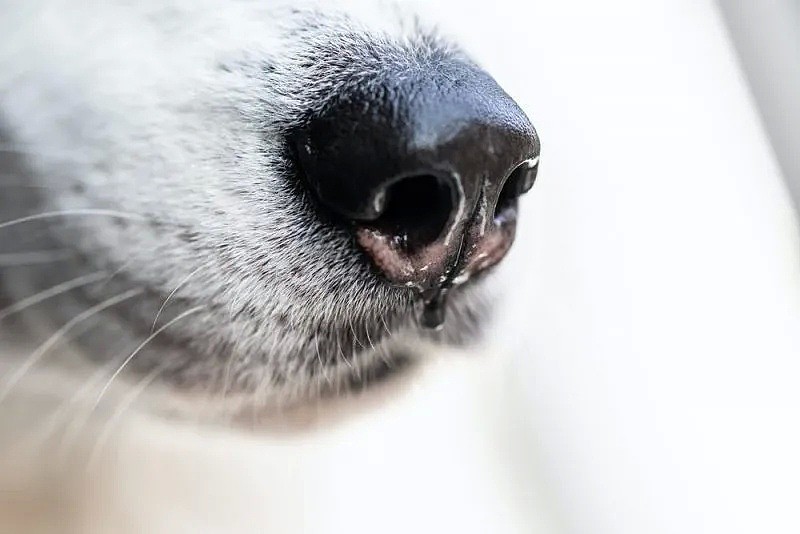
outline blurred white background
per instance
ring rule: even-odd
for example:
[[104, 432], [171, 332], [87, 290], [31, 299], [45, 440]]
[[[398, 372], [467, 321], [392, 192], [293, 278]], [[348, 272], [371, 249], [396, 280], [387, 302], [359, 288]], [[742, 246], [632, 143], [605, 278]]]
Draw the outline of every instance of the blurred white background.
[[800, 141], [800, 50], [800, 1], [796, 0], [719, 0], [720, 7], [766, 128], [769, 139], [793, 194], [796, 205], [800, 207], [800, 152], [796, 149]]
[[[733, 40], [718, 6], [709, 0], [536, 1], [528, 2], [447, 2], [440, 13], [528, 112], [542, 137], [542, 161], [539, 181], [525, 204], [524, 223], [508, 274], [515, 274], [504, 311], [514, 327], [498, 331], [496, 342], [513, 352], [515, 363], [509, 374], [519, 396], [517, 434], [527, 436], [532, 508], [542, 503], [532, 487], [544, 488], [565, 532], [601, 534], [777, 532], [800, 532], [800, 272], [798, 227], [788, 188], [782, 170], [796, 173], [797, 122], [783, 106], [790, 100], [796, 104], [797, 78], [784, 80], [773, 51], [796, 30], [782, 14], [774, 27], [755, 15], [776, 11], [778, 2], [730, 2], [726, 12], [734, 27]], [[751, 94], [743, 64], [756, 80]], [[734, 43], [742, 44], [744, 62], [739, 60]]]

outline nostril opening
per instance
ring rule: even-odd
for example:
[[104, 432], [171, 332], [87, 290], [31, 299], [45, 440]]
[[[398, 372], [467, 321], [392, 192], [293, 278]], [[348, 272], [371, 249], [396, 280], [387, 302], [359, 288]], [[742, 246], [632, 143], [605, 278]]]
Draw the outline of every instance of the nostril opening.
[[516, 207], [518, 198], [523, 194], [530, 190], [536, 179], [538, 168], [538, 157], [525, 161], [515, 168], [507, 179], [498, 198], [495, 208], [494, 216], [495, 220], [499, 220], [503, 218]]
[[432, 243], [442, 234], [454, 208], [453, 192], [451, 186], [443, 180], [434, 176], [424, 175], [405, 178], [389, 186], [385, 193], [385, 206], [382, 214], [376, 220], [369, 222], [371, 226], [391, 236], [408, 251], [412, 252]]

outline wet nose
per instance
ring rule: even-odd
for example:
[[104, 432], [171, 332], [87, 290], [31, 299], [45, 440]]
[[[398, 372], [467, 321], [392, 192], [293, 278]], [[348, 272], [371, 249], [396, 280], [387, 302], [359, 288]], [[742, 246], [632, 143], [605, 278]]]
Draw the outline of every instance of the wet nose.
[[352, 224], [358, 241], [371, 260], [391, 283], [416, 288], [426, 294], [461, 282], [501, 261], [514, 240], [517, 198], [532, 186], [538, 169], [539, 139], [527, 116], [485, 71], [461, 59], [448, 59], [421, 65], [398, 67], [345, 84], [291, 137], [303, 177], [325, 207]]

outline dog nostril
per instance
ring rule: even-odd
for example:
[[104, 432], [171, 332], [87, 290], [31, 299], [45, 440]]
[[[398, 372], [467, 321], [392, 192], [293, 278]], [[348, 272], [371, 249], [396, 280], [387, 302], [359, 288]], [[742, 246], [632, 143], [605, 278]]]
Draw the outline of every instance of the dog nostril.
[[354, 230], [355, 240], [377, 270], [393, 285], [414, 288], [427, 304], [442, 303], [448, 290], [500, 262], [513, 242], [516, 223], [514, 207], [517, 197], [529, 189], [535, 178], [539, 144], [535, 130], [523, 112], [489, 75], [464, 59], [436, 57], [412, 65], [398, 64], [338, 89], [321, 108], [312, 112], [286, 134], [300, 175], [325, 211]]
[[423, 175], [404, 178], [392, 184], [379, 194], [379, 199], [374, 203], [381, 208], [379, 217], [368, 222], [369, 226], [393, 237], [404, 250], [413, 253], [436, 241], [443, 233], [448, 225], [455, 207], [454, 189], [446, 181], [434, 176]]
[[495, 220], [502, 218], [508, 211], [516, 206], [516, 202], [519, 197], [531, 189], [535, 182], [538, 171], [539, 161], [538, 156], [533, 158], [526, 160], [516, 167], [507, 178], [502, 188], [495, 207], [494, 216]]

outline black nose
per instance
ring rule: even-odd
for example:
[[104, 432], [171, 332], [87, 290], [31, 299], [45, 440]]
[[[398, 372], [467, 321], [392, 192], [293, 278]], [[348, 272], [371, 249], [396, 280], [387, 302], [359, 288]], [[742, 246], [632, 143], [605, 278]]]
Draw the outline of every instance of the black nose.
[[535, 130], [523, 112], [486, 72], [461, 59], [449, 59], [423, 64], [392, 68], [345, 85], [319, 112], [312, 115], [292, 139], [303, 175], [322, 203], [338, 215], [354, 224], [359, 243], [391, 282], [426, 290], [465, 279], [501, 260], [513, 241], [516, 216], [516, 198], [532, 186], [538, 167], [539, 143]]

